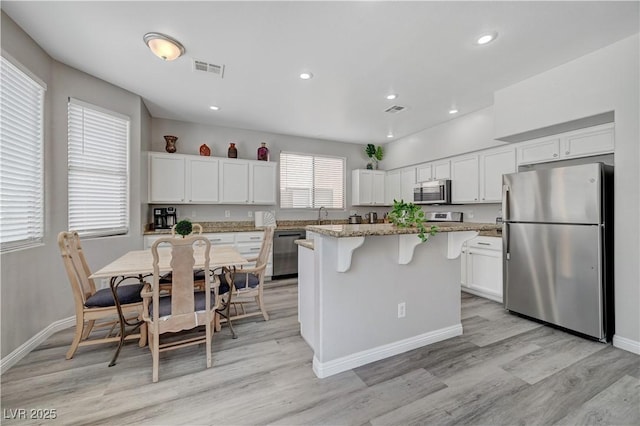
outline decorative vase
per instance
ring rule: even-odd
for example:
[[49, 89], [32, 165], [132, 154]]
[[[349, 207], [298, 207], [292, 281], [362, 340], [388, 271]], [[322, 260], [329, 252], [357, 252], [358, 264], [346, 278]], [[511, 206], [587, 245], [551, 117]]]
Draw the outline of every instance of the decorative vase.
[[373, 169], [373, 167], [372, 163], [367, 163], [366, 168], [366, 169], [371, 170]]
[[237, 158], [237, 148], [235, 147], [235, 143], [230, 143], [230, 145], [228, 149], [228, 158]]
[[166, 143], [165, 150], [169, 153], [175, 153], [177, 149], [175, 144], [178, 139], [178, 137], [170, 135], [165, 135], [164, 137], [166, 141]]
[[260, 147], [258, 148], [257, 153], [257, 160], [264, 161], [269, 161], [269, 150], [266, 146], [266, 142], [262, 142]]
[[209, 156], [211, 155], [211, 151], [209, 147], [205, 144], [202, 144], [199, 149], [199, 152], [201, 156]]

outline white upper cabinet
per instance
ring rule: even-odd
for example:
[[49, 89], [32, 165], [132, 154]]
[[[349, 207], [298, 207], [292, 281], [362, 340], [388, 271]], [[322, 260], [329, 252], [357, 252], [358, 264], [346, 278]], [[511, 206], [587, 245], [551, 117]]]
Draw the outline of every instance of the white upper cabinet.
[[399, 170], [395, 170], [386, 172], [385, 179], [385, 200], [387, 205], [393, 205], [394, 199], [399, 200], [401, 197], [401, 175]]
[[249, 202], [249, 164], [245, 161], [234, 159], [224, 159], [220, 161], [220, 202], [226, 204], [245, 204]]
[[517, 152], [518, 164], [527, 164], [545, 162], [558, 160], [560, 156], [560, 138], [556, 136], [549, 138], [544, 138], [522, 143], [517, 146]]
[[563, 147], [562, 154], [564, 158], [571, 158], [614, 152], [614, 129], [613, 124], [606, 124], [564, 134], [563, 141]]
[[186, 180], [187, 202], [192, 203], [217, 203], [219, 200], [219, 165], [217, 159], [205, 157], [186, 158]]
[[407, 168], [401, 170], [401, 189], [400, 198], [406, 202], [414, 202], [413, 193], [414, 187], [416, 183], [416, 168]]
[[502, 174], [516, 173], [516, 162], [515, 147], [508, 146], [503, 148], [482, 152], [479, 157], [480, 163], [480, 202], [501, 202], [502, 198]]
[[352, 205], [386, 205], [385, 194], [385, 178], [386, 172], [377, 170], [369, 170], [357, 169], [352, 171]]
[[451, 175], [450, 168], [450, 160], [442, 160], [444, 161], [439, 161], [427, 163], [417, 166], [416, 171], [416, 182], [423, 182], [432, 180], [449, 179]]
[[184, 156], [172, 154], [165, 154], [159, 153], [149, 155], [149, 201], [160, 203], [185, 203], [185, 161]]
[[517, 161], [518, 165], [537, 163], [609, 153], [614, 152], [614, 125], [609, 123], [555, 135], [549, 137], [537, 139], [517, 144]]
[[478, 202], [479, 194], [479, 159], [478, 155], [471, 155], [451, 159], [452, 203], [474, 203]]
[[261, 161], [251, 161], [249, 170], [250, 176], [249, 194], [251, 203], [256, 204], [274, 205], [277, 204], [276, 195], [276, 163]]

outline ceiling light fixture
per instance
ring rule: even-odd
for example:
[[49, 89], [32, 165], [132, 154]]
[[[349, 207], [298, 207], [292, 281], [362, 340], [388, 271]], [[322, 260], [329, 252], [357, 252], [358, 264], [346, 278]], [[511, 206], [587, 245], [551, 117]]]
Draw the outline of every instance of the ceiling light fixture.
[[185, 53], [185, 48], [180, 42], [166, 35], [159, 33], [151, 32], [144, 35], [143, 39], [145, 43], [154, 54], [165, 61], [171, 61], [176, 59]]
[[478, 37], [476, 41], [477, 45], [484, 45], [489, 43], [493, 41], [497, 38], [498, 34], [497, 32], [492, 32], [490, 33], [484, 34]]
[[314, 75], [310, 72], [302, 72], [299, 77], [304, 80], [308, 80], [312, 78], [313, 76]]
[[387, 135], [387, 138], [392, 138], [394, 137], [393, 133], [389, 132]]
[[386, 98], [388, 100], [393, 100], [397, 98], [399, 96], [396, 94], [392, 94], [394, 93], [387, 95]]
[[213, 105], [209, 107], [212, 110], [217, 111], [221, 108], [220, 107]]
[[458, 113], [458, 110], [455, 108], [453, 108], [449, 110], [449, 114], [454, 114]]

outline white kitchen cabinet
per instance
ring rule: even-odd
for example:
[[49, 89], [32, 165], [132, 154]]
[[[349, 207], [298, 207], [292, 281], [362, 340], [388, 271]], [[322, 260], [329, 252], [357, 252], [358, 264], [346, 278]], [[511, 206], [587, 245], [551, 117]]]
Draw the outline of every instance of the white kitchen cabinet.
[[385, 177], [385, 197], [387, 205], [393, 205], [393, 201], [401, 199], [401, 175], [400, 170], [387, 171]]
[[449, 179], [451, 175], [450, 168], [450, 160], [442, 160], [444, 161], [439, 161], [427, 163], [417, 166], [416, 171], [416, 182], [422, 182], [434, 180]]
[[456, 157], [451, 160], [452, 200], [453, 203], [478, 203], [479, 194], [479, 159], [478, 155]]
[[361, 205], [386, 205], [385, 194], [385, 171], [373, 170], [356, 169], [352, 171], [352, 205], [356, 206]]
[[230, 159], [220, 160], [220, 202], [224, 204], [245, 204], [249, 203], [249, 165], [246, 161]]
[[556, 136], [549, 138], [543, 138], [522, 143], [517, 146], [517, 154], [518, 164], [528, 164], [559, 160], [560, 154], [560, 138]]
[[149, 155], [149, 201], [159, 203], [185, 203], [185, 163], [184, 156], [158, 153]]
[[614, 151], [614, 128], [613, 124], [606, 124], [563, 134], [562, 143], [563, 149], [561, 153], [563, 158], [573, 158], [599, 154], [609, 153]]
[[407, 168], [405, 169], [401, 169], [400, 175], [401, 187], [400, 199], [404, 200], [406, 202], [413, 202], [414, 199], [413, 192], [416, 182], [416, 168]]
[[461, 257], [461, 279], [462, 289], [470, 293], [496, 301], [502, 302], [502, 242], [501, 238], [493, 237], [485, 237], [481, 236], [470, 240], [464, 244]]
[[249, 199], [252, 204], [256, 204], [273, 205], [277, 204], [276, 195], [276, 163], [261, 161], [251, 161], [249, 171], [249, 180], [250, 184], [249, 189]]
[[517, 145], [517, 161], [518, 165], [530, 164], [602, 154], [610, 153], [614, 151], [614, 127], [613, 122], [574, 131], [559, 134], [544, 138], [537, 139], [521, 143]]
[[217, 159], [205, 157], [194, 157], [186, 159], [186, 182], [187, 202], [192, 203], [217, 203], [219, 200], [219, 165]]
[[480, 165], [480, 201], [490, 203], [490, 202], [497, 203], [502, 201], [502, 178], [503, 174], [516, 173], [516, 158], [515, 149], [512, 145], [503, 148], [482, 152], [479, 157]]

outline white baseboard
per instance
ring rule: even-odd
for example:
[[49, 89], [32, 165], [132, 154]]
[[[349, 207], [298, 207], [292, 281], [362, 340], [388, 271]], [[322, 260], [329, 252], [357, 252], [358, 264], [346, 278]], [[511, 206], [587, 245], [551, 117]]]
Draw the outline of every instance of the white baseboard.
[[636, 354], [640, 355], [640, 342], [636, 341], [616, 335], [613, 335], [613, 346]]
[[398, 354], [463, 334], [462, 324], [457, 325], [437, 330], [395, 342], [352, 354], [333, 360], [321, 363], [314, 354], [313, 363], [313, 371], [318, 378], [323, 378]]
[[18, 362], [33, 350], [41, 344], [49, 337], [55, 333], [75, 325], [75, 315], [52, 323], [9, 354], [0, 360], [0, 374], [4, 374], [7, 370]]
[[497, 295], [491, 292], [482, 290], [469, 288], [464, 286], [461, 287], [462, 291], [465, 292], [494, 301], [499, 303], [503, 303], [503, 300], [502, 295]]

